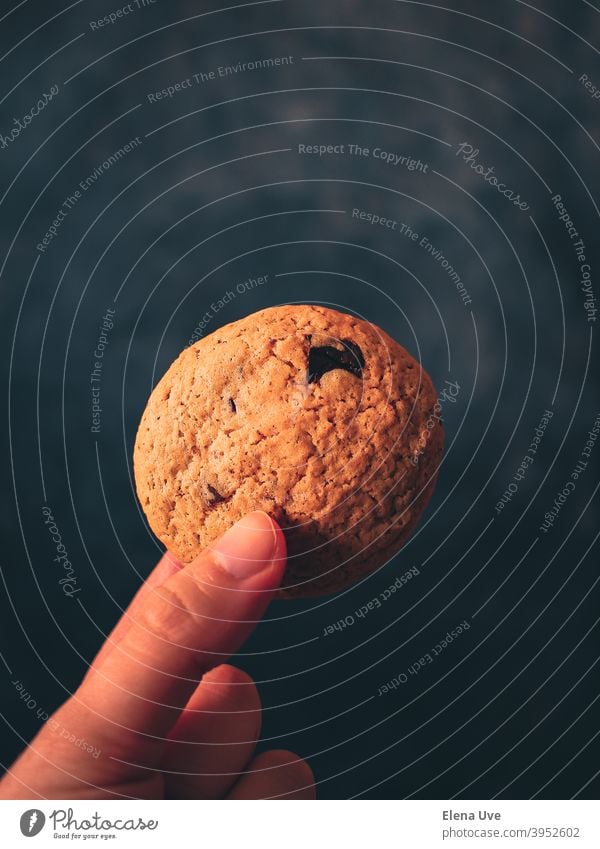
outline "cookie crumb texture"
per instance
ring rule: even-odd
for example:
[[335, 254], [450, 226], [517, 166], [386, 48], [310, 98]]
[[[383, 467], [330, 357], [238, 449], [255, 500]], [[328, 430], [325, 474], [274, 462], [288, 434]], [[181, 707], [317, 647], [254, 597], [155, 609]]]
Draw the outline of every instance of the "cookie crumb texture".
[[433, 411], [437, 396], [430, 378], [406, 350], [375, 325], [321, 306], [288, 305], [264, 310], [223, 327], [184, 350], [157, 384], [143, 414], [134, 445], [134, 474], [139, 498], [153, 532], [182, 562], [189, 562], [246, 513], [262, 508], [284, 528], [288, 549], [288, 565], [280, 597], [314, 596], [339, 591], [385, 563], [405, 543], [432, 493], [443, 449], [443, 428]]

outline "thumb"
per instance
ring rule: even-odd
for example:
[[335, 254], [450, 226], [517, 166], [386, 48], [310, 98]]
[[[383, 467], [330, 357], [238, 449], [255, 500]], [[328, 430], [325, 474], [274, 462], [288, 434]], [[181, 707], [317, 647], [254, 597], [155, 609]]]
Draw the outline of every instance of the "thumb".
[[242, 644], [263, 614], [284, 573], [286, 550], [282, 530], [265, 512], [254, 512], [239, 521], [214, 545], [206, 549], [192, 562], [149, 593], [130, 616], [131, 625], [114, 648], [95, 662], [69, 705], [85, 723], [92, 723], [94, 736], [105, 735], [120, 750], [129, 753], [141, 734], [164, 739], [197, 686], [199, 678], [208, 670], [221, 663]]

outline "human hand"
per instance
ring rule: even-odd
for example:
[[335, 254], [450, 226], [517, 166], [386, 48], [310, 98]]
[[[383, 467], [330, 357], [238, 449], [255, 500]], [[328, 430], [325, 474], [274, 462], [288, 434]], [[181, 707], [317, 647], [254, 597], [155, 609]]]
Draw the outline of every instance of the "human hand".
[[[286, 549], [282, 531], [264, 512], [252, 512], [190, 564], [185, 567], [166, 552], [136, 596], [94, 660], [78, 690], [54, 713], [0, 782], [0, 799], [222, 798], [237, 799], [285, 798], [312, 799], [315, 795], [312, 772], [305, 762], [288, 751], [269, 751], [252, 758], [260, 732], [261, 710], [257, 689], [248, 675], [235, 667], [220, 663], [239, 648], [261, 617], [284, 572]], [[72, 740], [85, 740], [91, 752], [73, 744]]]

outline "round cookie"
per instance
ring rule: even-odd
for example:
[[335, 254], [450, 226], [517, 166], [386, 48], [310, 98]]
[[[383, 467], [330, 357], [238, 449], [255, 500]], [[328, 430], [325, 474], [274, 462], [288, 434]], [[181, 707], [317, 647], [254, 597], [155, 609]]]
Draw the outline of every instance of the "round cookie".
[[133, 455], [137, 493], [152, 530], [175, 556], [187, 563], [245, 514], [261, 508], [284, 528], [288, 550], [288, 564], [279, 596], [300, 597], [331, 593], [347, 586], [383, 565], [406, 541], [431, 495], [443, 450], [444, 433], [436, 408], [437, 394], [425, 370], [391, 337], [372, 323], [320, 306], [289, 305], [265, 309], [219, 329], [184, 350], [154, 388], [140, 422]]

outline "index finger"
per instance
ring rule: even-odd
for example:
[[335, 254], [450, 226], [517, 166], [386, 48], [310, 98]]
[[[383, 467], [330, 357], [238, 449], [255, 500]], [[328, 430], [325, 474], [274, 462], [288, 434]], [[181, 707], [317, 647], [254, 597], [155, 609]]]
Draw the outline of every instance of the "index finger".
[[[282, 577], [285, 565], [285, 543], [282, 531], [265, 513], [255, 512], [238, 522], [212, 547], [202, 552], [196, 560], [173, 574], [161, 585], [148, 594], [131, 615], [131, 625], [114, 648], [93, 665], [74, 697], [73, 707], [94, 723], [94, 733], [104, 735], [106, 746], [129, 754], [140, 742], [140, 735], [164, 738], [190, 697], [203, 673], [221, 663], [241, 645], [263, 613]], [[98, 715], [105, 721], [98, 730]]]

